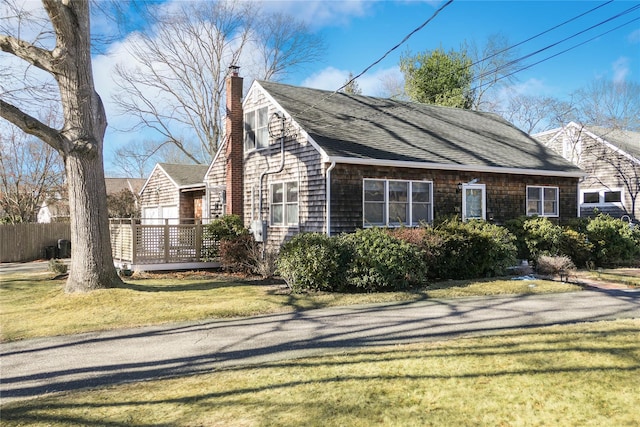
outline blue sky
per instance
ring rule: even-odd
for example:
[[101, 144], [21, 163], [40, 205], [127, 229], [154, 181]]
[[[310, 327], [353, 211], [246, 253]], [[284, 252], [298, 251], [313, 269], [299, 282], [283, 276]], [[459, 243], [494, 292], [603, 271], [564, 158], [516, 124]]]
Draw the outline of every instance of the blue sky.
[[[553, 55], [559, 55], [516, 74], [517, 81], [509, 88], [517, 93], [565, 98], [572, 92], [598, 79], [640, 82], [640, 2], [623, 0], [605, 1], [511, 1], [454, 0], [428, 24], [359, 79], [358, 83], [365, 95], [384, 96], [382, 78], [402, 79], [398, 64], [401, 55], [409, 51], [415, 53], [442, 47], [446, 50], [457, 49], [466, 41], [483, 46], [490, 35], [498, 33], [506, 37], [510, 45], [514, 45], [601, 5], [597, 10], [519, 46], [514, 53], [517, 58], [527, 55], [581, 32], [586, 32], [519, 63], [524, 67]], [[322, 60], [288, 75], [279, 81], [286, 83], [335, 91], [345, 82], [349, 73], [359, 74], [432, 16], [447, 1], [397, 0], [328, 0], [268, 0], [262, 5], [269, 10], [287, 13], [305, 21], [312, 30], [323, 37], [328, 48]], [[107, 172], [110, 168], [110, 157], [117, 146], [139, 140], [141, 136], [116, 133], [120, 119], [108, 101], [113, 88], [109, 69], [119, 58], [113, 56], [94, 59], [97, 90], [105, 101], [111, 127], [106, 136], [105, 155]], [[573, 48], [565, 53], [559, 52]]]
[[[515, 57], [522, 57], [584, 31], [579, 35], [520, 63], [527, 66], [553, 55], [559, 55], [517, 74], [518, 80], [509, 88], [517, 93], [565, 98], [572, 92], [598, 79], [640, 83], [640, 1], [621, 0], [609, 1], [506, 1], [454, 0], [432, 21], [358, 80], [358, 84], [366, 95], [383, 96], [381, 78], [401, 78], [398, 65], [400, 56], [408, 51], [415, 53], [437, 48], [458, 49], [463, 42], [473, 42], [482, 47], [490, 35], [498, 33], [506, 37], [512, 46], [599, 6], [597, 10], [519, 46]], [[447, 0], [267, 0], [261, 5], [268, 10], [287, 13], [305, 21], [312, 30], [323, 37], [328, 47], [323, 60], [285, 76], [281, 81], [289, 84], [336, 90], [344, 83], [349, 73], [357, 75], [432, 16]], [[123, 53], [129, 37], [125, 36], [104, 50], [110, 55], [95, 54], [93, 63], [96, 88], [104, 101], [110, 126], [105, 139], [105, 161], [108, 172], [112, 167], [111, 158], [116, 148], [125, 144], [135, 143], [146, 136], [141, 132], [126, 134], [115, 131], [126, 126], [127, 117], [118, 116], [110, 99], [115, 87], [112, 77], [114, 64], [127, 58]], [[23, 4], [31, 8], [41, 8], [40, 1], [28, 0]], [[98, 33], [108, 22], [95, 20], [93, 24]], [[138, 30], [144, 30], [144, 22], [130, 16]], [[192, 0], [156, 0], [159, 5]], [[559, 53], [583, 43], [565, 53]]]
[[[614, 28], [640, 17], [640, 8], [605, 23], [602, 22], [640, 4], [640, 2], [618, 0], [610, 3], [586, 1], [475, 1], [456, 0], [448, 6], [431, 22], [359, 80], [366, 94], [377, 95], [375, 87], [380, 75], [396, 71], [400, 55], [408, 50], [413, 53], [442, 47], [446, 50], [457, 49], [466, 41], [483, 45], [491, 34], [500, 33], [513, 45], [564, 22], [600, 5], [599, 9], [516, 48], [517, 57], [524, 56], [592, 27], [596, 27], [522, 62], [523, 67], [582, 43], [586, 43], [517, 74], [521, 91], [562, 97], [596, 79], [621, 79], [640, 82], [640, 19], [614, 30]], [[406, 1], [373, 1], [361, 2], [345, 1], [351, 3], [350, 16], [342, 16], [334, 21], [327, 19], [315, 24], [327, 42], [328, 48], [326, 59], [314, 68], [290, 75], [284, 81], [288, 83], [334, 90], [342, 84], [348, 73], [358, 74], [431, 16], [444, 2]], [[327, 2], [334, 5], [340, 2]]]

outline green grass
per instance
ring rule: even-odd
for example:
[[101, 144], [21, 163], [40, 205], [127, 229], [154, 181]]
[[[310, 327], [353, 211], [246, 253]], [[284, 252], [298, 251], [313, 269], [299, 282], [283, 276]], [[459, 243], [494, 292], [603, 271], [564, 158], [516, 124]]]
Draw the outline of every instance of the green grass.
[[0, 287], [0, 341], [11, 341], [37, 337], [63, 335], [102, 330], [212, 318], [238, 317], [342, 305], [417, 300], [427, 298], [446, 298], [462, 296], [579, 291], [577, 286], [544, 280], [528, 281], [499, 280], [442, 282], [417, 291], [362, 294], [341, 294], [325, 293], [291, 294], [283, 284], [268, 284], [225, 275], [206, 273], [183, 273], [128, 280], [122, 288], [99, 290], [84, 294], [65, 294], [63, 290], [64, 280], [52, 280], [50, 273], [3, 275]]
[[65, 426], [88, 425], [129, 426], [133, 425], [198, 426], [563, 426], [640, 426], [640, 412], [637, 408], [640, 372], [640, 319], [516, 330], [490, 337], [461, 338], [449, 341], [365, 349], [249, 367], [229, 369], [202, 375], [137, 383], [63, 394], [8, 404], [1, 407], [4, 426], [29, 425]]
[[120, 288], [100, 290], [85, 294], [64, 294], [63, 289], [64, 280], [52, 280], [49, 273], [8, 275], [4, 277], [0, 289], [0, 307], [1, 341], [9, 341], [43, 336], [64, 335], [92, 331], [211, 318], [238, 317], [297, 310], [356, 304], [415, 300], [427, 298], [446, 298], [463, 296], [578, 291], [576, 286], [541, 280], [531, 281], [494, 280], [480, 281], [452, 281], [435, 284], [423, 290], [368, 294], [338, 294], [326, 293], [292, 294], [281, 284], [269, 285], [232, 276], [193, 273], [168, 275], [127, 281], [126, 285]]

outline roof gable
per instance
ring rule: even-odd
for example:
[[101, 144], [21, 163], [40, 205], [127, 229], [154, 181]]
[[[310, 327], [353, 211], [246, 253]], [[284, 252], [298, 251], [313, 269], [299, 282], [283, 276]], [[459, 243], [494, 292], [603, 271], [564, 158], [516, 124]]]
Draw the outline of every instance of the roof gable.
[[550, 136], [549, 141], [552, 141], [560, 137], [570, 129], [580, 132], [585, 132], [588, 136], [605, 144], [611, 149], [627, 157], [631, 160], [640, 163], [640, 132], [636, 132], [627, 130], [614, 129], [596, 126], [587, 126], [571, 121], [565, 126], [531, 135], [535, 138]]
[[159, 163], [160, 167], [175, 184], [179, 188], [200, 185], [204, 185], [204, 177], [208, 169], [209, 165], [189, 165], [181, 164]]
[[143, 185], [138, 194], [142, 194], [152, 178], [157, 173], [162, 173], [166, 175], [174, 186], [178, 189], [183, 188], [205, 186], [204, 178], [209, 166], [207, 165], [189, 165], [181, 164], [157, 163]]
[[429, 164], [450, 168], [474, 168], [478, 170], [509, 169], [511, 173], [520, 170], [536, 170], [580, 174], [579, 169], [497, 115], [467, 110], [340, 93], [336, 93], [269, 82], [258, 82], [281, 107], [285, 109], [327, 156], [327, 160], [349, 160], [363, 163], [384, 161], [405, 162], [409, 164]]

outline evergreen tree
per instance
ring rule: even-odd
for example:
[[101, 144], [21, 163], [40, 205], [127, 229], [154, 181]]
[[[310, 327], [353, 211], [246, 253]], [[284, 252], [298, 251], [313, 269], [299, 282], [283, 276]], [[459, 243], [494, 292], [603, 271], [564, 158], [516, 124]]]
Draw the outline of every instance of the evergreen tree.
[[471, 60], [467, 55], [466, 51], [453, 51], [445, 52], [441, 47], [432, 51], [427, 51], [413, 55], [409, 53], [400, 58], [400, 67], [405, 79], [405, 91], [410, 99], [416, 102], [469, 109], [473, 106], [473, 94], [471, 90], [471, 84], [473, 77], [473, 72], [471, 68]]

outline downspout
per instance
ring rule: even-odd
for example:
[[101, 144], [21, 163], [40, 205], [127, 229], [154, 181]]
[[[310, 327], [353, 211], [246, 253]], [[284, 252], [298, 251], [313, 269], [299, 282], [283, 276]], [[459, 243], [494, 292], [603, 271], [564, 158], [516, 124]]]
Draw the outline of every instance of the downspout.
[[577, 187], [577, 217], [580, 218], [581, 216], [581, 181], [585, 178], [581, 178], [578, 180]]
[[327, 169], [326, 172], [326, 232], [327, 236], [331, 237], [331, 172], [336, 165], [334, 160]]

